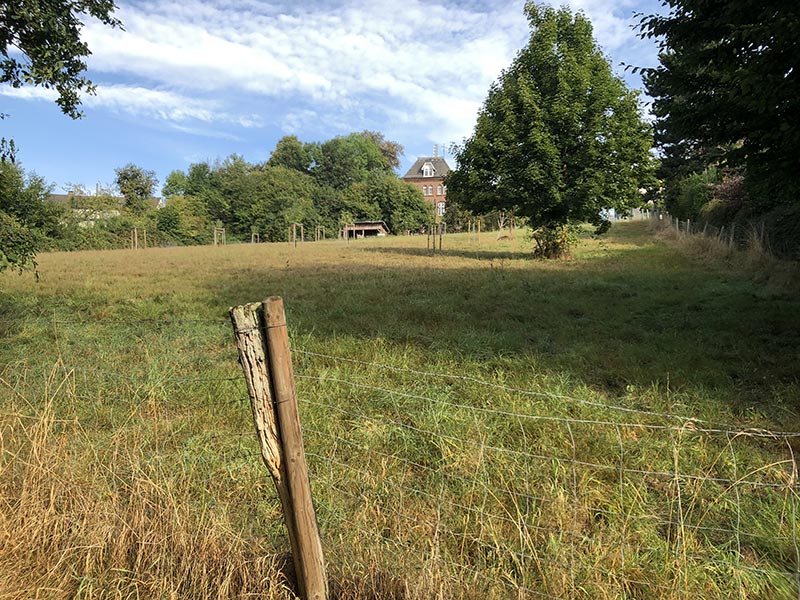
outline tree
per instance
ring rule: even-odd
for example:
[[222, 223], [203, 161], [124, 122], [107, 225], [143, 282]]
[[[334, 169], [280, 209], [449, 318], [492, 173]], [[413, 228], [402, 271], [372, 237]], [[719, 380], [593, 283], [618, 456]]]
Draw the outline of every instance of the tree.
[[312, 177], [282, 166], [276, 166], [253, 172], [251, 176], [252, 194], [249, 205], [249, 214], [248, 231], [251, 224], [261, 234], [263, 239], [271, 241], [282, 241], [286, 240], [287, 228], [293, 223], [298, 222], [310, 225], [319, 221], [320, 217], [314, 206], [313, 198], [317, 186]]
[[[121, 22], [111, 15], [116, 7], [112, 0], [55, 0], [44, 2], [37, 0], [18, 0], [14, 2], [3, 2], [0, 12], [0, 82], [18, 88], [26, 84], [57, 90], [58, 96], [56, 102], [64, 113], [73, 118], [79, 118], [80, 93], [94, 93], [94, 85], [82, 75], [87, 66], [83, 59], [90, 54], [87, 44], [80, 39], [81, 18], [88, 15], [112, 27], [121, 27]], [[27, 230], [25, 224], [12, 214], [0, 209], [0, 272], [9, 267], [20, 269], [35, 265], [35, 255], [42, 243], [41, 236]], [[0, 139], [0, 164], [14, 163], [16, 151], [15, 142], [4, 137]]]
[[355, 183], [366, 181], [371, 172], [391, 172], [392, 166], [391, 159], [375, 138], [376, 134], [369, 132], [353, 133], [345, 137], [338, 137], [310, 147], [314, 164], [310, 171], [320, 185], [327, 185], [341, 190]]
[[615, 76], [592, 36], [592, 25], [581, 12], [573, 16], [567, 8], [555, 9], [529, 2], [524, 7], [531, 29], [530, 39], [511, 65], [491, 87], [472, 136], [456, 152], [457, 168], [447, 176], [448, 197], [477, 214], [501, 209], [527, 219], [533, 229], [537, 256], [556, 257], [569, 250], [569, 228], [585, 220], [600, 227], [604, 222], [602, 210], [612, 208], [623, 209], [640, 201], [639, 189], [651, 170], [651, 130], [641, 117], [636, 93], [626, 88], [622, 80]]
[[396, 142], [386, 140], [383, 134], [377, 132], [365, 130], [358, 135], [371, 140], [378, 146], [387, 164], [391, 168], [398, 168], [400, 165], [400, 158], [404, 153], [404, 149], [402, 145]]
[[131, 162], [123, 167], [115, 169], [116, 176], [115, 182], [124, 199], [126, 207], [136, 214], [142, 214], [150, 208], [149, 202], [158, 183], [154, 171], [141, 168]]
[[178, 195], [185, 195], [188, 182], [187, 174], [180, 170], [172, 170], [167, 176], [163, 187], [162, 188], [162, 196], [165, 198]]
[[371, 201], [379, 207], [381, 217], [385, 220], [392, 233], [399, 234], [407, 230], [416, 231], [429, 224], [433, 219], [433, 206], [427, 202], [419, 189], [415, 186], [398, 179], [394, 174], [380, 173], [373, 173], [367, 181], [367, 193]]
[[304, 173], [308, 173], [311, 166], [312, 160], [310, 151], [297, 137], [293, 136], [285, 136], [279, 140], [267, 163], [270, 167], [281, 166], [299, 171]]
[[201, 199], [191, 196], [171, 195], [166, 202], [166, 206], [155, 213], [155, 221], [157, 229], [170, 237], [173, 241], [185, 244], [207, 243], [210, 241], [213, 222], [206, 209]]
[[13, 2], [4, 2], [0, 14], [0, 83], [6, 83], [16, 88], [29, 84], [57, 90], [58, 95], [56, 102], [64, 113], [73, 118], [79, 118], [80, 92], [93, 93], [95, 88], [89, 79], [83, 76], [86, 66], [84, 59], [90, 52], [87, 44], [81, 40], [80, 34], [85, 16], [90, 16], [112, 27], [121, 27], [121, 22], [111, 15], [116, 8], [112, 0], [17, 0]]
[[640, 37], [658, 39], [660, 65], [654, 69], [643, 69], [647, 92], [653, 97], [656, 140], [665, 156], [665, 164], [673, 169], [666, 174], [674, 179], [714, 164], [744, 168], [747, 185], [761, 212], [782, 204], [800, 204], [800, 74], [797, 57], [800, 50], [800, 5], [782, 0], [665, 0], [661, 3], [669, 9], [669, 15], [640, 16]]
[[34, 174], [27, 174], [19, 166], [6, 162], [0, 162], [0, 273], [8, 268], [22, 270], [36, 266], [35, 256], [49, 238], [59, 236], [64, 213], [64, 208], [48, 200], [53, 187], [46, 183], [44, 179]]

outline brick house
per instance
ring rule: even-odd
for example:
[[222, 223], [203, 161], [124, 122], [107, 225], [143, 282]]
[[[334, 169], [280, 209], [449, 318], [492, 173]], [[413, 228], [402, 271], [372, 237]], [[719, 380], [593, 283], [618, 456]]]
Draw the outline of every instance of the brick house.
[[446, 208], [446, 187], [443, 182], [444, 178], [450, 171], [450, 167], [442, 157], [438, 157], [435, 149], [433, 157], [424, 157], [418, 158], [402, 179], [407, 182], [417, 187], [421, 190], [426, 201], [430, 202], [434, 207], [437, 220], [444, 216]]

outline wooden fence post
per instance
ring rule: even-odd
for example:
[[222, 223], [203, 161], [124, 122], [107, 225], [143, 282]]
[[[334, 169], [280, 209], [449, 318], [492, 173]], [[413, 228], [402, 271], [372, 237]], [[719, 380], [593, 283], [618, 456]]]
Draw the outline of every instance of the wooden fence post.
[[320, 538], [313, 506], [300, 426], [283, 303], [280, 297], [271, 297], [263, 303], [232, 307], [230, 311], [236, 342], [250, 397], [254, 422], [260, 445], [262, 458], [274, 481], [282, 507], [290, 541], [300, 597], [306, 600], [327, 600], [327, 580]]

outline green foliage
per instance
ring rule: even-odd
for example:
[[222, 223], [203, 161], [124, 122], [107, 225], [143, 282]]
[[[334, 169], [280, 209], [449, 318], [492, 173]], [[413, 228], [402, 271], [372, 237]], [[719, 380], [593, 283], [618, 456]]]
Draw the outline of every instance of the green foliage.
[[700, 173], [694, 173], [677, 183], [677, 193], [673, 198], [669, 198], [665, 204], [665, 208], [675, 217], [682, 220], [697, 220], [706, 204], [713, 198], [716, 186], [720, 181], [720, 174], [716, 168], [711, 167]]
[[378, 207], [380, 214], [387, 224], [390, 231], [396, 234], [401, 234], [408, 230], [413, 231], [418, 231], [433, 220], [433, 207], [424, 198], [419, 188], [400, 180], [392, 174], [384, 173], [373, 173], [367, 183], [367, 194]]
[[167, 236], [170, 240], [182, 244], [189, 244], [208, 243], [211, 238], [211, 231], [213, 227], [213, 221], [207, 211], [205, 205], [201, 199], [193, 196], [172, 195], [166, 202], [166, 206], [155, 213], [156, 228]]
[[[724, 2], [703, 2], [696, 0], [669, 0], [664, 3], [670, 14], [642, 16], [639, 30], [642, 37], [656, 39], [661, 47], [659, 67], [644, 71], [647, 93], [654, 98], [653, 112], [656, 117], [656, 139], [665, 156], [666, 164], [676, 170], [698, 171], [718, 161], [727, 166], [744, 166], [747, 187], [759, 213], [781, 204], [797, 204], [800, 200], [800, 76], [797, 69], [797, 41], [800, 37], [800, 4], [780, 0], [735, 0]], [[667, 173], [667, 178], [682, 177], [685, 172]]]
[[196, 197], [202, 200], [206, 210], [213, 220], [229, 221], [230, 205], [228, 201], [221, 193], [215, 170], [206, 162], [190, 164], [186, 178], [185, 195]]
[[91, 17], [111, 27], [121, 27], [121, 22], [111, 15], [116, 7], [112, 0], [49, 0], [45, 2], [37, 0], [17, 0], [13, 2], [4, 2], [0, 15], [0, 82], [16, 88], [28, 84], [57, 90], [58, 96], [56, 102], [64, 113], [73, 118], [79, 118], [80, 92], [94, 93], [94, 85], [82, 75], [86, 68], [84, 60], [90, 53], [88, 45], [81, 40], [82, 18]]
[[319, 222], [319, 215], [314, 206], [315, 183], [311, 177], [286, 167], [276, 166], [254, 172], [252, 176], [253, 194], [247, 207], [247, 231], [251, 223], [266, 241], [285, 241], [288, 227], [293, 223], [302, 223], [307, 227]]
[[528, 219], [533, 228], [554, 230], [545, 239], [568, 241], [569, 237], [558, 234], [567, 224], [587, 221], [599, 225], [602, 220], [601, 211], [612, 208], [621, 210], [641, 202], [639, 190], [652, 176], [652, 159], [649, 153], [652, 142], [650, 128], [641, 118], [636, 93], [628, 89], [620, 78], [614, 76], [606, 59], [592, 37], [592, 23], [581, 13], [574, 15], [566, 8], [558, 10], [528, 2], [524, 8], [532, 30], [528, 45], [521, 50], [512, 64], [491, 87], [472, 136], [456, 152], [457, 167], [447, 178], [448, 196], [464, 208], [477, 213], [502, 210]]
[[162, 188], [162, 197], [167, 198], [173, 196], [186, 194], [186, 191], [188, 183], [188, 177], [183, 171], [177, 170], [172, 170], [167, 176], [163, 187]]
[[402, 145], [396, 142], [390, 141], [385, 139], [384, 135], [378, 132], [366, 130], [358, 134], [363, 138], [371, 140], [377, 145], [385, 159], [386, 164], [390, 168], [398, 168], [400, 165], [400, 158], [404, 153], [404, 149]]
[[[578, 227], [573, 224], [569, 223], [561, 226], [545, 226], [532, 229], [530, 233], [531, 239], [535, 242], [534, 257], [541, 258], [561, 258], [567, 254], [569, 248], [571, 248], [577, 240]], [[608, 221], [604, 221], [597, 228], [607, 227]], [[603, 233], [606, 231], [601, 231], [598, 233]]]
[[35, 253], [49, 245], [48, 238], [60, 236], [62, 228], [63, 208], [47, 200], [52, 188], [37, 174], [26, 174], [22, 168], [8, 162], [0, 162], [0, 217], [2, 221], [0, 233], [0, 271], [10, 268], [22, 270], [35, 266]]
[[157, 180], [154, 171], [141, 168], [132, 163], [130, 163], [122, 167], [115, 169], [115, 183], [124, 198], [125, 206], [135, 214], [142, 214], [153, 208], [150, 202], [157, 184]]
[[[292, 223], [303, 223], [309, 236], [319, 224], [331, 233], [343, 224], [362, 219], [384, 219], [392, 231], [416, 230], [430, 220], [430, 208], [416, 189], [400, 181], [390, 168], [403, 148], [374, 132], [361, 132], [320, 144], [303, 144], [291, 136], [282, 139], [271, 160], [264, 164], [253, 165], [237, 154], [211, 164], [205, 161], [191, 164], [187, 171], [174, 170], [167, 177], [162, 191], [167, 200], [164, 208], [155, 210], [152, 195], [157, 183], [154, 172], [132, 164], [116, 169], [116, 185], [123, 196], [123, 202], [107, 193], [91, 195], [81, 186], [67, 184], [73, 195], [67, 207], [44, 201], [51, 191], [44, 181], [34, 175], [27, 177], [11, 163], [1, 163], [0, 209], [9, 213], [9, 219], [3, 219], [5, 240], [19, 240], [18, 251], [8, 248], [6, 254], [21, 264], [27, 264], [28, 249], [35, 240], [38, 249], [120, 248], [128, 246], [132, 227], [147, 229], [149, 246], [208, 243], [214, 226], [226, 227], [228, 240], [250, 239], [250, 233], [259, 233], [261, 241], [282, 241]], [[315, 152], [314, 168], [295, 168], [279, 164], [296, 150]], [[36, 229], [30, 237], [21, 238], [18, 229], [30, 225]], [[327, 176], [343, 187], [321, 183]]]
[[285, 136], [278, 141], [275, 149], [267, 162], [268, 166], [281, 166], [299, 171], [304, 173], [308, 173], [312, 162], [311, 153], [311, 149], [302, 143], [295, 135], [290, 136]]
[[41, 239], [35, 232], [25, 227], [14, 217], [0, 210], [0, 272], [9, 268], [21, 271], [36, 267], [35, 257], [39, 249]]
[[314, 164], [311, 170], [313, 176], [320, 185], [332, 187], [338, 189], [344, 189], [353, 184], [366, 181], [371, 172], [391, 172], [392, 166], [392, 159], [376, 139], [376, 134], [369, 132], [361, 133], [353, 133], [345, 137], [337, 137], [322, 143], [310, 146]]

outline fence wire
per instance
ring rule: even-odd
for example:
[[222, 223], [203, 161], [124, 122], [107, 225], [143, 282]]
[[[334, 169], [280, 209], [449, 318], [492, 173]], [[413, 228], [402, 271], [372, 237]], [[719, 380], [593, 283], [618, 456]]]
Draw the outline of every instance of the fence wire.
[[[312, 481], [324, 543], [329, 556], [375, 562], [388, 572], [424, 576], [462, 591], [464, 597], [619, 598], [800, 598], [800, 549], [798, 511], [797, 432], [735, 426], [730, 423], [516, 387], [463, 374], [420, 370], [316, 352], [295, 341], [296, 376]], [[190, 404], [201, 390], [209, 403], [248, 405], [246, 387], [235, 363], [210, 370], [202, 366], [174, 365], [127, 372], [64, 357], [57, 371], [78, 383], [100, 382], [120, 403], [178, 396]], [[7, 390], [14, 392], [49, 373], [26, 365], [0, 373]], [[198, 322], [231, 326], [218, 320], [152, 320], [161, 326]], [[91, 403], [95, 394], [74, 396]]]

